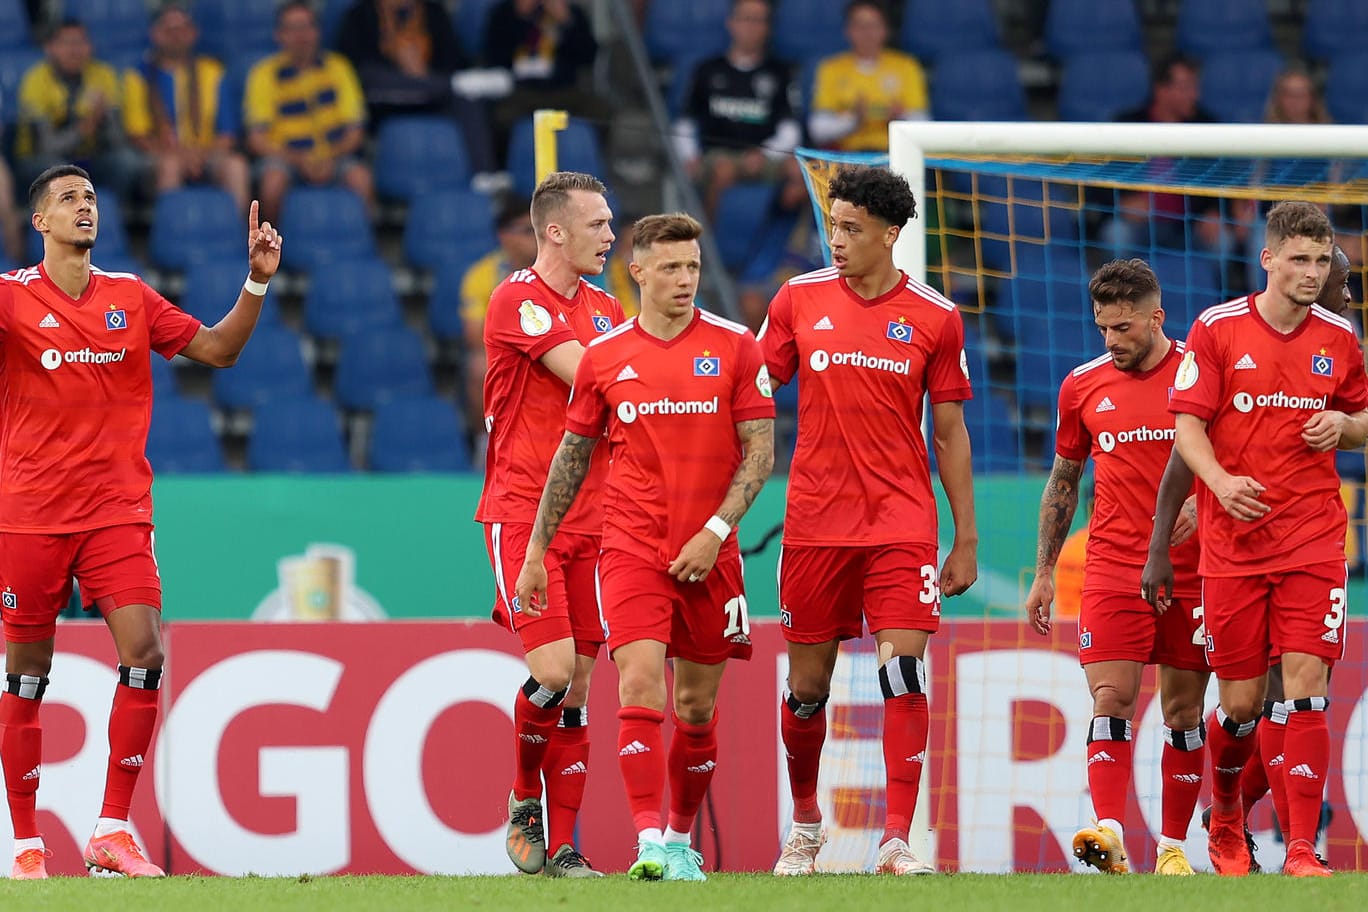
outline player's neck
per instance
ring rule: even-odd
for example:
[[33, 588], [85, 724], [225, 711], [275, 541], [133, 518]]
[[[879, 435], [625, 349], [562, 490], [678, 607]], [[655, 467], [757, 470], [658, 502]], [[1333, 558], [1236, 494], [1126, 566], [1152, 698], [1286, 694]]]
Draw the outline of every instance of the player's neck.
[[50, 280], [68, 296], [74, 300], [79, 299], [85, 292], [91, 278], [90, 251], [74, 248], [63, 248], [58, 250], [46, 250], [43, 261], [43, 268]]
[[865, 275], [844, 277], [844, 280], [851, 291], [865, 300], [874, 300], [881, 297], [891, 291], [903, 281], [901, 270], [894, 266], [890, 261], [885, 268]]
[[1172, 342], [1167, 337], [1160, 333], [1147, 357], [1137, 368], [1140, 373], [1148, 372], [1156, 367], [1167, 357], [1172, 346]]
[[545, 284], [564, 298], [573, 298], [578, 290], [581, 275], [567, 260], [537, 256], [532, 268]]
[[1268, 289], [1255, 297], [1255, 306], [1259, 314], [1272, 328], [1281, 333], [1288, 334], [1297, 329], [1309, 315], [1310, 307], [1300, 305], [1281, 295], [1276, 294], [1272, 289]]
[[695, 308], [691, 307], [688, 311], [678, 316], [670, 316], [648, 307], [644, 301], [637, 319], [638, 326], [650, 336], [666, 341], [674, 339], [687, 329], [695, 318]]

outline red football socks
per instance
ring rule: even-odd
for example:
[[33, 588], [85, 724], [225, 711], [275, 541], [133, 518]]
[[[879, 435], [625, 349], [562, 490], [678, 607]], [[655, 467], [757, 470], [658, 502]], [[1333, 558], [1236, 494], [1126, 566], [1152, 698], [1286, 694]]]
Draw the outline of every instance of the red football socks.
[[663, 712], [637, 706], [624, 706], [619, 711], [619, 764], [635, 829], [639, 831], [660, 827], [666, 775], [666, 760], [661, 729], [664, 718]]
[[717, 765], [718, 747], [716, 732], [717, 714], [715, 710], [712, 719], [701, 725], [685, 723], [676, 716], [673, 720], [674, 728], [668, 758], [668, 770], [670, 787], [669, 828], [680, 833], [690, 832], [699, 808], [703, 801]]

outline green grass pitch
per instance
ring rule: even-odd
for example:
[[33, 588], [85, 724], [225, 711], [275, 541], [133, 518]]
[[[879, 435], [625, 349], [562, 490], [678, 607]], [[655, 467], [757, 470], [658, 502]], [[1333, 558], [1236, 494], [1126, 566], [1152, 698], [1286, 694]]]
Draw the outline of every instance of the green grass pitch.
[[58, 878], [43, 882], [0, 882], [0, 909], [33, 912], [119, 908], [142, 912], [320, 910], [331, 912], [398, 912], [535, 909], [544, 912], [654, 912], [658, 910], [774, 912], [914, 908], [1024, 912], [1147, 912], [1167, 908], [1212, 912], [1263, 910], [1309, 910], [1313, 912], [1359, 912], [1368, 907], [1368, 874], [1340, 874], [1324, 880], [1293, 880], [1267, 874], [1237, 880], [1205, 875], [1189, 878], [961, 874], [899, 879], [861, 875], [829, 875], [787, 880], [764, 874], [712, 874], [708, 883], [636, 883], [619, 875], [593, 881], [569, 881], [527, 877], [356, 876], [285, 878], [172, 877], [162, 881]]

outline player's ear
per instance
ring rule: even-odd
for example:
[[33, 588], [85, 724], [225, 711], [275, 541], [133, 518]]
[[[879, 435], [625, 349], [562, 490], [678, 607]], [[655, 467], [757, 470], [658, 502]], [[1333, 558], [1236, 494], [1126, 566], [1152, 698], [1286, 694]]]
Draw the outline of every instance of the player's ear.
[[632, 260], [628, 265], [629, 273], [638, 284], [642, 284], [642, 267], [636, 260]]
[[890, 249], [895, 243], [900, 234], [901, 226], [890, 225], [886, 232], [885, 241], [885, 246]]

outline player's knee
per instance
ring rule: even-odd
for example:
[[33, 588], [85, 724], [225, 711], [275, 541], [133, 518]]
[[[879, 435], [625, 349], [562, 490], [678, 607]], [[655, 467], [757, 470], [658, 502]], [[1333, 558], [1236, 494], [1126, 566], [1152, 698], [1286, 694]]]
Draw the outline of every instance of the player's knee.
[[1185, 701], [1165, 700], [1163, 707], [1164, 724], [1170, 729], [1177, 732], [1185, 732], [1197, 729], [1202, 724], [1203, 708], [1200, 704], [1194, 705]]
[[1252, 693], [1223, 694], [1219, 704], [1226, 721], [1239, 725], [1246, 725], [1254, 722], [1263, 715], [1263, 703], [1262, 694]]
[[120, 664], [124, 666], [160, 671], [164, 664], [165, 657], [162, 645], [158, 637], [153, 636], [130, 644], [121, 644], [119, 651], [120, 655]]
[[663, 708], [665, 699], [665, 683], [662, 677], [643, 671], [620, 668], [619, 697], [621, 706], [643, 706], [656, 709]]
[[681, 690], [676, 687], [674, 698], [674, 713], [681, 721], [693, 725], [704, 725], [713, 718], [716, 706], [716, 693], [710, 693], [703, 689]]
[[1101, 682], [1092, 687], [1093, 705], [1093, 715], [1131, 720], [1134, 716], [1135, 704], [1134, 696], [1111, 682]]
[[830, 688], [830, 678], [819, 672], [803, 673], [795, 669], [791, 669], [788, 678], [789, 693], [800, 702], [804, 704], [824, 703], [829, 696]]

